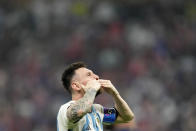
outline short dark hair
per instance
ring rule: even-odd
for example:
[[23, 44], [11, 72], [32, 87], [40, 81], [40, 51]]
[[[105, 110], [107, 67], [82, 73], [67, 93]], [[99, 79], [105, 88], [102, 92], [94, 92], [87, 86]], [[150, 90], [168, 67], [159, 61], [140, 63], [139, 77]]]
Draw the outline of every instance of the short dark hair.
[[71, 83], [72, 78], [75, 73], [75, 70], [80, 69], [78, 68], [86, 67], [86, 64], [83, 62], [76, 62], [74, 63], [73, 63], [67, 66], [64, 71], [62, 75], [62, 82], [65, 89], [66, 89], [71, 93], [70, 85]]

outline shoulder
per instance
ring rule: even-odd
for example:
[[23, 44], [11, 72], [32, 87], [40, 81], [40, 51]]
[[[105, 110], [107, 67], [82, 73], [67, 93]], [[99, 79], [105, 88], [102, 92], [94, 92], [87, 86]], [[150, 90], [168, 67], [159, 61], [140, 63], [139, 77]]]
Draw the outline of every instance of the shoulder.
[[62, 130], [62, 128], [71, 126], [71, 125], [68, 120], [67, 115], [67, 110], [71, 104], [75, 102], [76, 101], [70, 101], [62, 105], [61, 106], [58, 113], [57, 117], [57, 121], [59, 128], [61, 128]]
[[58, 116], [62, 115], [66, 116], [65, 115], [67, 111], [67, 110], [72, 103], [74, 103], [74, 101], [70, 101], [62, 105], [61, 106], [58, 113]]
[[97, 111], [102, 114], [104, 113], [104, 107], [102, 105], [98, 104], [93, 104], [93, 108]]
[[61, 106], [58, 112], [57, 118], [60, 119], [67, 119], [67, 114], [66, 116], [67, 110], [72, 103], [74, 103], [74, 101], [70, 101], [62, 105]]
[[66, 103], [62, 105], [61, 104], [60, 110], [67, 110], [67, 107], [68, 109], [70, 105], [76, 101], [70, 101]]
[[93, 107], [96, 109], [100, 109], [98, 110], [103, 109], [103, 106], [99, 104], [93, 104]]

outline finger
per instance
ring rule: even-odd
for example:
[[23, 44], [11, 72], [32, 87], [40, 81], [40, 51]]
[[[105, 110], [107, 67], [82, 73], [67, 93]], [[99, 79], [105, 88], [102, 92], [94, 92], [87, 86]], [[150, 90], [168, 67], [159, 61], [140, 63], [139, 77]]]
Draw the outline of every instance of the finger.
[[108, 81], [110, 80], [104, 79], [99, 79], [99, 81]]
[[106, 85], [110, 83], [102, 83], [100, 82], [101, 85]]
[[99, 79], [99, 81], [107, 81], [109, 80], [103, 79]]
[[110, 80], [99, 80], [100, 83], [110, 83]]
[[106, 87], [111, 87], [111, 84], [101, 84], [101, 86]]
[[112, 84], [110, 83], [100, 83], [102, 87], [103, 86], [112, 86]]
[[100, 82], [100, 84], [110, 84], [112, 83], [106, 82]]

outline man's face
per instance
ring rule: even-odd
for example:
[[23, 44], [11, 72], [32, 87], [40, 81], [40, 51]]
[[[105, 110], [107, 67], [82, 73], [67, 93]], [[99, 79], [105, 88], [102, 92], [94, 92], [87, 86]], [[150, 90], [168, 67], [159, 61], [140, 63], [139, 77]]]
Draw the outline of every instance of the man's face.
[[84, 67], [83, 67], [81, 68], [80, 68], [75, 71], [75, 76], [74, 74], [73, 80], [75, 80], [79, 82], [84, 85], [86, 85], [88, 81], [93, 80], [99, 80], [99, 76], [95, 74], [90, 70]]

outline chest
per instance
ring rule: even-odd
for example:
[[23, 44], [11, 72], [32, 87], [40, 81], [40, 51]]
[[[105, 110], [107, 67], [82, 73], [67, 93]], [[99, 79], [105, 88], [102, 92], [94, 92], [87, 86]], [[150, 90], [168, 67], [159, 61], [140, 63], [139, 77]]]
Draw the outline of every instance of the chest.
[[93, 112], [89, 113], [87, 113], [78, 123], [78, 128], [80, 128], [80, 130], [90, 130], [92, 131], [103, 130], [103, 127], [102, 120], [99, 113]]

